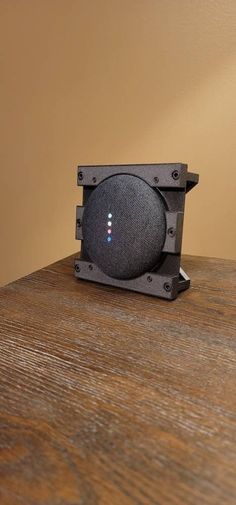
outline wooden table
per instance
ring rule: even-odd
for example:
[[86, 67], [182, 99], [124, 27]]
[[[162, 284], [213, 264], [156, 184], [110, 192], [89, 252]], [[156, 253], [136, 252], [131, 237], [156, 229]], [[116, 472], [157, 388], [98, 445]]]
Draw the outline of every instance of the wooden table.
[[192, 287], [172, 302], [77, 280], [73, 277], [73, 257], [68, 258], [0, 289], [0, 332], [1, 342], [0, 365], [0, 505], [134, 505], [173, 505], [236, 504], [236, 262], [188, 256], [183, 258], [183, 266], [192, 279]]

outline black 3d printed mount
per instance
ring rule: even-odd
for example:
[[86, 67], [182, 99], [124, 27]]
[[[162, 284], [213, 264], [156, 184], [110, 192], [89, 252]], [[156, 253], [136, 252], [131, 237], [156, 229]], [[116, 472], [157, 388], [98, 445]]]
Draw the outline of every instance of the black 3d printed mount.
[[[77, 179], [78, 186], [83, 186], [83, 206], [76, 206], [76, 239], [81, 241], [81, 249], [80, 258], [75, 260], [75, 276], [78, 278], [148, 294], [168, 299], [175, 299], [180, 291], [187, 289], [190, 285], [190, 279], [180, 266], [185, 197], [186, 193], [192, 189], [198, 182], [199, 178], [198, 174], [187, 172], [187, 164], [177, 163], [168, 164], [126, 165], [92, 166], [78, 166]], [[152, 187], [158, 189], [166, 203], [166, 236], [162, 254], [163, 259], [160, 265], [152, 270], [136, 278], [122, 280], [107, 276], [91, 261], [83, 247], [82, 225], [84, 208], [91, 193], [104, 179], [119, 174], [129, 174], [139, 177], [145, 181]]]

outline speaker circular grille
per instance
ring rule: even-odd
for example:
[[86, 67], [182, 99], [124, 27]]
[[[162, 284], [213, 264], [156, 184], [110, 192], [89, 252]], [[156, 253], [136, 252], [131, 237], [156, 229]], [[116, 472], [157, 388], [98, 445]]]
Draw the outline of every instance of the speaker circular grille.
[[89, 197], [84, 210], [83, 219], [83, 234], [84, 246], [91, 260], [107, 275], [119, 279], [127, 279], [137, 277], [150, 270], [159, 262], [165, 239], [166, 230], [165, 207], [160, 193], [138, 177], [126, 174], [119, 174], [106, 179], [95, 188]]

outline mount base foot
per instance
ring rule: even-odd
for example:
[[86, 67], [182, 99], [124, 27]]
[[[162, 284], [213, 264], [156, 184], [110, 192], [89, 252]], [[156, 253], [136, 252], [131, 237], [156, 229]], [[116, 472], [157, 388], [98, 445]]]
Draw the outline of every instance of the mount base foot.
[[180, 267], [179, 275], [178, 288], [178, 292], [188, 289], [190, 286], [190, 279], [183, 269]]

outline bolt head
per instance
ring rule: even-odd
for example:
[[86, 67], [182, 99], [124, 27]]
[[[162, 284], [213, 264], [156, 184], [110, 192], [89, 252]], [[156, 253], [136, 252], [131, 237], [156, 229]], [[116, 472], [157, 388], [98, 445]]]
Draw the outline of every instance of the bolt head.
[[174, 237], [176, 233], [176, 231], [174, 227], [169, 227], [167, 232], [169, 236]]
[[170, 282], [165, 282], [164, 284], [164, 288], [166, 292], [170, 292], [171, 290], [171, 286]]
[[172, 173], [172, 177], [174, 180], [178, 180], [180, 176], [179, 171], [178, 170], [174, 170]]

